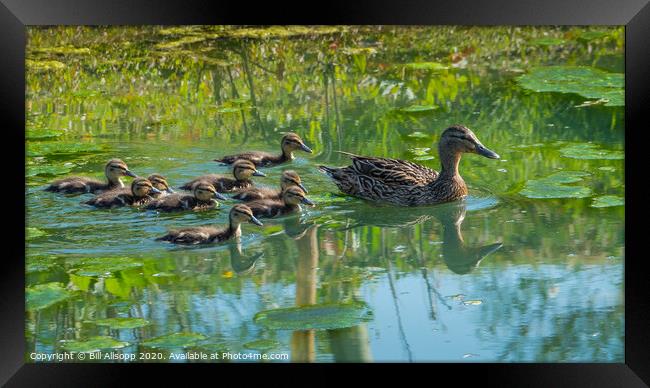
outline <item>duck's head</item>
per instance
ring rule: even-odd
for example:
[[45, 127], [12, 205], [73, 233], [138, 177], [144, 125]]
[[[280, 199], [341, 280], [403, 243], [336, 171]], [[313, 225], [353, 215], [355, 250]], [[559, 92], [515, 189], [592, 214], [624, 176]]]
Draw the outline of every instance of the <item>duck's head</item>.
[[135, 178], [131, 184], [131, 190], [133, 195], [138, 198], [142, 198], [152, 193], [161, 193], [161, 191], [154, 187], [151, 182], [147, 179], [143, 178]]
[[253, 215], [252, 211], [248, 206], [241, 204], [237, 204], [232, 207], [229, 214], [231, 225], [238, 225], [245, 222], [250, 222], [254, 224], [259, 226], [263, 226], [262, 222], [261, 222]]
[[453, 125], [446, 129], [442, 135], [439, 144], [439, 150], [442, 155], [445, 152], [451, 152], [452, 154], [467, 153], [475, 153], [491, 159], [500, 159], [499, 155], [484, 146], [470, 129], [461, 125]]
[[110, 159], [105, 166], [105, 174], [108, 180], [112, 182], [118, 182], [121, 176], [126, 176], [137, 177], [137, 175], [130, 171], [126, 163], [119, 159]]
[[155, 188], [161, 191], [165, 191], [169, 193], [173, 193], [174, 191], [173, 190], [168, 183], [166, 179], [166, 178], [159, 174], [155, 173], [147, 177], [147, 178]]
[[316, 205], [305, 196], [305, 192], [297, 186], [293, 186], [283, 190], [282, 197], [285, 203], [289, 205], [297, 205], [301, 203], [312, 206]]
[[311, 153], [313, 152], [309, 147], [305, 145], [302, 139], [297, 134], [290, 132], [283, 136], [281, 144], [282, 150], [285, 155], [290, 155], [292, 151], [301, 150], [305, 152]]
[[234, 177], [238, 180], [249, 180], [253, 176], [260, 176], [265, 177], [266, 175], [258, 170], [252, 162], [244, 159], [236, 160], [233, 166], [233, 173]]
[[307, 189], [302, 185], [301, 180], [298, 174], [294, 171], [287, 170], [283, 172], [280, 180], [281, 184], [281, 189], [284, 190], [289, 187], [296, 186], [303, 190], [304, 193], [308, 193]]
[[209, 201], [214, 198], [221, 200], [226, 200], [227, 198], [222, 195], [223, 194], [218, 193], [214, 186], [208, 182], [204, 181], [201, 181], [194, 185], [193, 189], [193, 193], [195, 197], [200, 201]]

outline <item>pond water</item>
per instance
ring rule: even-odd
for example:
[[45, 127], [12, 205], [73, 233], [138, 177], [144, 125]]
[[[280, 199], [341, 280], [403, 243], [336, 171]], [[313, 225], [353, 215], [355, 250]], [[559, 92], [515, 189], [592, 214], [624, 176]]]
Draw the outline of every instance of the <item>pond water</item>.
[[[128, 354], [147, 352], [180, 353], [187, 351], [288, 354], [288, 361], [450, 361], [454, 362], [569, 361], [623, 362], [624, 342], [624, 109], [615, 99], [616, 85], [601, 96], [594, 82], [558, 77], [565, 90], [537, 90], [519, 78], [548, 66], [587, 66], [596, 76], [623, 72], [622, 28], [381, 28], [377, 27], [261, 28], [194, 27], [100, 28], [29, 28], [27, 82], [27, 278], [26, 353], [100, 350]], [[80, 204], [91, 195], [68, 197], [42, 191], [49, 181], [72, 174], [101, 178], [107, 159], [122, 158], [138, 176], [161, 172], [174, 187], [205, 173], [231, 173], [211, 159], [244, 150], [279, 151], [280, 137], [289, 130], [298, 133], [315, 153], [297, 153], [293, 163], [264, 169], [267, 178], [254, 177], [257, 184], [277, 187], [282, 170], [295, 169], [316, 205], [296, 215], [244, 225], [241, 241], [187, 248], [154, 241], [172, 227], [226, 224], [231, 199], [212, 212], [164, 214], [130, 208], [99, 210]], [[463, 202], [404, 209], [343, 196], [316, 165], [345, 165], [350, 160], [335, 151], [411, 160], [439, 170], [437, 140], [447, 125], [465, 123], [501, 160], [465, 154], [459, 167], [471, 193]], [[322, 315], [361, 305], [367, 314], [332, 318], [332, 327], [313, 329], [299, 319], [294, 330], [264, 325], [256, 316], [260, 311], [314, 305], [329, 305]]]

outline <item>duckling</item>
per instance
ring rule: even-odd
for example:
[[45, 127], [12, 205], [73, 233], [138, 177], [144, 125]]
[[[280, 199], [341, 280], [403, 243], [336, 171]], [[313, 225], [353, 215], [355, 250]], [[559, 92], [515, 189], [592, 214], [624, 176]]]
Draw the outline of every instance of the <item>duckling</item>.
[[237, 160], [233, 165], [233, 174], [235, 179], [221, 175], [215, 174], [210, 174], [199, 177], [181, 186], [181, 189], [191, 191], [194, 185], [201, 181], [205, 181], [211, 184], [220, 192], [231, 192], [240, 189], [248, 188], [252, 186], [251, 176], [256, 176], [267, 177], [264, 173], [258, 171], [253, 163], [247, 160]]
[[227, 198], [217, 192], [213, 185], [204, 181], [200, 181], [195, 184], [192, 194], [177, 193], [163, 196], [153, 200], [146, 205], [144, 209], [162, 211], [166, 212], [188, 210], [206, 210], [215, 208], [219, 203], [214, 199], [226, 200]]
[[312, 201], [305, 197], [305, 194], [303, 190], [296, 186], [291, 186], [284, 190], [282, 194], [282, 199], [262, 199], [250, 202], [247, 202], [247, 204], [255, 216], [261, 218], [271, 218], [295, 212], [301, 210], [300, 203], [306, 204], [312, 206], [316, 205]]
[[499, 159], [499, 155], [485, 147], [471, 130], [461, 125], [455, 125], [448, 128], [443, 132], [438, 146], [442, 169], [440, 173], [423, 166], [403, 160], [360, 156], [344, 152], [342, 153], [351, 157], [352, 166], [338, 168], [319, 166], [319, 169], [328, 175], [343, 193], [373, 201], [382, 201], [401, 206], [413, 206], [442, 203], [461, 199], [468, 194], [467, 186], [457, 170], [462, 153], [475, 153], [491, 159]]
[[226, 156], [213, 160], [225, 164], [233, 164], [236, 160], [241, 159], [249, 160], [259, 167], [267, 167], [287, 162], [294, 159], [293, 151], [300, 150], [309, 153], [313, 152], [296, 133], [288, 133], [282, 137], [281, 145], [282, 155], [274, 155], [266, 152], [258, 151], [251, 151], [233, 155]]
[[97, 194], [117, 188], [124, 188], [124, 185], [120, 178], [123, 176], [138, 177], [133, 172], [129, 171], [126, 163], [119, 159], [111, 159], [106, 164], [104, 170], [107, 182], [103, 182], [95, 179], [84, 177], [70, 177], [54, 181], [44, 191], [57, 192], [67, 194], [77, 194], [90, 193]]
[[250, 222], [259, 226], [264, 226], [253, 214], [251, 210], [247, 205], [239, 204], [232, 207], [229, 214], [229, 227], [217, 228], [208, 226], [198, 227], [192, 227], [169, 231], [166, 235], [156, 239], [158, 241], [167, 241], [177, 244], [203, 244], [224, 241], [233, 238], [237, 238], [241, 236], [241, 223], [246, 222]]
[[126, 206], [139, 206], [145, 204], [152, 199], [151, 195], [160, 193], [160, 190], [153, 187], [150, 181], [144, 178], [137, 178], [132, 181], [130, 188], [122, 188], [109, 191], [102, 193], [87, 201], [82, 203], [101, 208], [112, 208]]
[[296, 186], [303, 190], [304, 193], [308, 193], [307, 189], [301, 184], [301, 179], [297, 173], [293, 171], [288, 170], [283, 172], [280, 181], [280, 190], [269, 188], [260, 188], [254, 187], [245, 189], [240, 191], [235, 195], [232, 198], [246, 202], [261, 199], [268, 199], [281, 200], [283, 191], [287, 188], [292, 186]]
[[157, 173], [155, 173], [148, 176], [147, 179], [153, 184], [151, 185], [162, 192], [162, 193], [153, 195], [154, 198], [159, 198], [168, 194], [173, 194], [174, 190], [170, 186], [165, 177]]

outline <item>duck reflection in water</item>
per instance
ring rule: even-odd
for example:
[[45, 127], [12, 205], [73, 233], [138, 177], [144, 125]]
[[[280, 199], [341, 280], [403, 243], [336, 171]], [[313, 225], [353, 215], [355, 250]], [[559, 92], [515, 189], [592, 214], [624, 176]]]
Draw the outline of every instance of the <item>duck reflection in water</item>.
[[241, 241], [236, 241], [238, 242], [229, 245], [231, 264], [233, 271], [239, 276], [243, 276], [251, 274], [254, 272], [256, 265], [258, 261], [264, 254], [264, 252], [260, 252], [256, 253], [251, 256], [247, 256], [243, 254]]

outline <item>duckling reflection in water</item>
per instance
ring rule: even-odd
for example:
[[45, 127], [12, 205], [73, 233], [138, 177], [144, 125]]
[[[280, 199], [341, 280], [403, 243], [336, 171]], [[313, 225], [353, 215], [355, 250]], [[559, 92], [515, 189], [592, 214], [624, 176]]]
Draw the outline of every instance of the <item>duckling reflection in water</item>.
[[199, 177], [181, 186], [181, 189], [186, 190], [192, 190], [194, 185], [201, 181], [205, 181], [213, 185], [220, 193], [230, 192], [251, 187], [254, 183], [250, 180], [252, 176], [258, 176], [265, 177], [265, 174], [257, 170], [254, 164], [247, 160], [238, 160], [233, 165], [233, 171], [234, 179], [229, 177], [217, 174], [210, 174]]
[[247, 202], [262, 199], [282, 200], [282, 192], [289, 187], [296, 186], [303, 190], [304, 193], [309, 193], [303, 185], [302, 185], [300, 176], [294, 171], [287, 170], [282, 173], [280, 181], [280, 190], [269, 188], [264, 188], [254, 187], [241, 190], [231, 198]]
[[427, 167], [403, 160], [356, 155], [342, 152], [353, 160], [351, 166], [340, 168], [319, 166], [319, 169], [328, 175], [342, 192], [353, 196], [372, 201], [379, 201], [401, 206], [415, 206], [453, 201], [465, 197], [468, 193], [467, 186], [457, 170], [463, 153], [474, 153], [492, 159], [498, 159], [499, 155], [485, 147], [471, 130], [461, 125], [455, 125], [448, 128], [443, 132], [438, 146], [442, 169], [439, 173]]
[[316, 205], [312, 201], [305, 197], [305, 192], [298, 187], [294, 186], [288, 188], [283, 191], [281, 200], [271, 199], [264, 199], [248, 202], [247, 203], [255, 216], [262, 218], [271, 218], [296, 212], [301, 211], [300, 203], [312, 206]]
[[70, 177], [54, 181], [44, 191], [57, 192], [67, 194], [78, 194], [89, 193], [98, 194], [107, 191], [119, 188], [124, 188], [124, 185], [120, 178], [123, 176], [137, 177], [134, 173], [129, 170], [127, 165], [121, 159], [111, 159], [105, 166], [104, 171], [107, 181], [103, 182], [92, 178], [82, 177]]
[[242, 275], [247, 275], [251, 274], [254, 270], [257, 262], [264, 254], [264, 252], [259, 252], [249, 257], [245, 256], [242, 251], [242, 245], [238, 242], [238, 243], [229, 245], [231, 256], [231, 266], [234, 272], [241, 276]]
[[436, 211], [434, 215], [442, 225], [443, 229], [442, 255], [445, 263], [450, 270], [457, 274], [467, 274], [477, 267], [486, 256], [501, 248], [503, 244], [501, 242], [475, 247], [470, 247], [465, 244], [461, 230], [461, 226], [464, 220], [466, 212], [466, 206], [464, 202], [461, 203], [448, 206], [444, 206]]
[[127, 206], [138, 206], [143, 205], [152, 200], [151, 195], [160, 193], [160, 191], [154, 187], [152, 185], [150, 181], [144, 178], [137, 178], [132, 181], [130, 188], [122, 188], [102, 193], [87, 201], [82, 203], [101, 208], [111, 208]]
[[205, 181], [195, 183], [192, 194], [184, 193], [177, 193], [171, 194], [155, 199], [146, 205], [144, 209], [151, 210], [156, 210], [166, 212], [189, 210], [207, 210], [216, 208], [219, 204], [216, 199], [223, 200], [228, 200], [223, 195], [217, 192], [213, 185]]
[[250, 208], [245, 205], [239, 204], [232, 207], [229, 214], [229, 224], [227, 227], [217, 228], [209, 226], [197, 227], [192, 227], [169, 231], [166, 235], [156, 239], [158, 241], [167, 241], [177, 244], [185, 244], [190, 245], [212, 243], [224, 241], [241, 236], [241, 223], [248, 222], [261, 226], [263, 225], [253, 214]]
[[155, 173], [148, 176], [147, 178], [152, 184], [155, 188], [161, 191], [161, 193], [157, 193], [151, 196], [155, 198], [159, 198], [164, 196], [167, 194], [173, 194], [174, 190], [170, 186], [165, 177], [157, 173]]
[[300, 150], [305, 152], [312, 153], [312, 150], [304, 144], [303, 140], [296, 133], [288, 133], [281, 139], [281, 155], [274, 155], [266, 152], [258, 151], [253, 151], [221, 157], [213, 160], [225, 164], [232, 164], [236, 161], [242, 159], [251, 161], [255, 166], [262, 167], [267, 167], [272, 166], [290, 161], [294, 159], [293, 151]]

